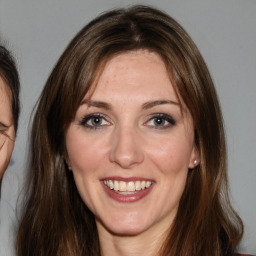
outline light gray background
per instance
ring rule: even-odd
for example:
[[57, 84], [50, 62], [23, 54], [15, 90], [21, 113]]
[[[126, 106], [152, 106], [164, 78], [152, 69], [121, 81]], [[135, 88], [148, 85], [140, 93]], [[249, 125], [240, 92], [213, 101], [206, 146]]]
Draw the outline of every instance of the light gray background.
[[5, 40], [7, 46], [13, 51], [18, 63], [21, 79], [22, 88], [21, 95], [22, 109], [16, 146], [12, 160], [3, 181], [0, 211], [1, 222], [0, 233], [0, 256], [14, 255], [13, 248], [14, 229], [16, 224], [16, 202], [23, 185], [27, 153], [28, 133], [28, 127], [31, 111], [41, 91], [49, 72], [69, 41], [84, 25], [101, 12], [116, 7], [121, 7], [136, 3], [150, 4], [164, 10], [179, 21], [189, 33], [197, 44], [207, 63], [214, 80], [220, 99], [225, 120], [229, 154], [229, 171], [232, 202], [244, 221], [245, 227], [245, 235], [240, 247], [240, 252], [256, 254], [256, 172], [255, 168], [256, 150], [256, 54], [256, 0], [169, 0], [133, 1], [111, 0], [65, 0], [46, 0], [42, 1], [30, 0], [0, 0], [0, 37]]

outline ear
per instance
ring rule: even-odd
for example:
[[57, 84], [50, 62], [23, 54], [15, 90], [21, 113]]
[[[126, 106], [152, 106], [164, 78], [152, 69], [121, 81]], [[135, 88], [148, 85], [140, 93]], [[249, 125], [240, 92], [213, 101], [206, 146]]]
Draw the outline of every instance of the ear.
[[188, 168], [191, 169], [195, 168], [200, 162], [200, 156], [198, 148], [194, 145], [192, 149], [191, 154], [190, 160]]
[[64, 161], [66, 164], [69, 170], [72, 170], [70, 163], [70, 162], [69, 158], [67, 154], [66, 153], [63, 157]]

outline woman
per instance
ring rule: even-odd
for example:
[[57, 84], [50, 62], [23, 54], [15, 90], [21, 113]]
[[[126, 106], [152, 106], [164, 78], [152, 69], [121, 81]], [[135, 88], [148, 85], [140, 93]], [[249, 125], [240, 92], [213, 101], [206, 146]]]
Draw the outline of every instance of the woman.
[[206, 66], [197, 48], [189, 36], [179, 24], [167, 15], [155, 9], [143, 6], [137, 6], [124, 10], [113, 10], [98, 17], [81, 30], [71, 42], [60, 58], [48, 79], [39, 101], [33, 124], [31, 154], [28, 183], [28, 196], [17, 237], [17, 251], [18, 255], [195, 255], [233, 255], [242, 235], [243, 229], [242, 222], [229, 203], [227, 188], [226, 149], [221, 113], [213, 84]]
[[1, 183], [3, 175], [8, 166], [14, 147], [15, 137], [17, 130], [18, 125], [19, 109], [19, 90], [20, 86], [18, 73], [16, 68], [15, 63], [12, 57], [6, 48], [0, 45], [0, 191], [1, 189]]

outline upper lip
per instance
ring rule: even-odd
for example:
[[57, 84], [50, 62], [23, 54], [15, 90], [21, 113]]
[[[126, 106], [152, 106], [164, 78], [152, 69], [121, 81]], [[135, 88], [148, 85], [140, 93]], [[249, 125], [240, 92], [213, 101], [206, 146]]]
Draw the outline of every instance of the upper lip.
[[142, 177], [136, 176], [132, 177], [128, 177], [114, 176], [107, 176], [109, 177], [105, 177], [101, 179], [102, 181], [105, 180], [112, 180], [123, 181], [127, 182], [132, 181], [149, 181], [154, 182], [154, 180], [149, 178]]

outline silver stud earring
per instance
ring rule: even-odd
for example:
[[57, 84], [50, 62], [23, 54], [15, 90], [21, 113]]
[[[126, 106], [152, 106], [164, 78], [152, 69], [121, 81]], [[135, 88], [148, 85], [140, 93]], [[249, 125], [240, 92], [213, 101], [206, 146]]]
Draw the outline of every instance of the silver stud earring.
[[193, 164], [194, 163], [195, 166], [197, 164], [197, 160], [194, 160]]

